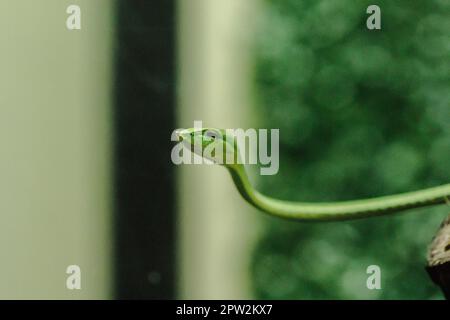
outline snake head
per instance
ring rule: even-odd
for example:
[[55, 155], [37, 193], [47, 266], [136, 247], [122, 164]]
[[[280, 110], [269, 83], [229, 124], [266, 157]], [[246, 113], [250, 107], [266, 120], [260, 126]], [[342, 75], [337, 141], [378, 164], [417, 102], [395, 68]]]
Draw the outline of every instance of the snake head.
[[234, 141], [234, 137], [228, 137], [224, 129], [208, 128], [190, 128], [188, 129], [184, 129], [177, 131], [177, 136], [187, 148], [196, 154], [206, 159], [218, 164], [225, 164], [232, 159], [235, 160], [236, 147]]

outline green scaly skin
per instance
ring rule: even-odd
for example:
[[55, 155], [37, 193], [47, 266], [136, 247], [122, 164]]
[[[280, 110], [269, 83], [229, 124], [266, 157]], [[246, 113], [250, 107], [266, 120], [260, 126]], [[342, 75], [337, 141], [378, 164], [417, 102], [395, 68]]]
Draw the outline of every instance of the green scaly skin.
[[[412, 192], [367, 199], [347, 201], [320, 203], [294, 202], [276, 199], [263, 195], [253, 188], [246, 173], [244, 165], [235, 163], [236, 164], [222, 164], [227, 168], [231, 175], [234, 183], [239, 192], [245, 200], [256, 208], [273, 216], [300, 221], [334, 221], [351, 220], [384, 215], [396, 213], [411, 209], [448, 203], [450, 195], [450, 184], [435, 187]], [[219, 129], [194, 128], [179, 131], [178, 135], [188, 147], [192, 147], [196, 141], [201, 145], [202, 153], [196, 152], [203, 156], [203, 150], [209, 145], [213, 143], [225, 150], [226, 144], [232, 144], [230, 150], [234, 150], [236, 157], [239, 153], [233, 138], [227, 138], [225, 132]], [[213, 131], [213, 140], [210, 136]]]

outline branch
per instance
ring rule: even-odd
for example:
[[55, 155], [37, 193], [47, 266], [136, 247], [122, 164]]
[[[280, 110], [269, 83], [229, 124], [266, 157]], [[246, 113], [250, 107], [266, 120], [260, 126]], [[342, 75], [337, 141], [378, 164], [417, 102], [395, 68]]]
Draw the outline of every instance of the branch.
[[430, 246], [427, 259], [428, 261], [428, 265], [426, 269], [432, 281], [440, 287], [444, 294], [447, 300], [450, 300], [450, 214], [442, 223]]

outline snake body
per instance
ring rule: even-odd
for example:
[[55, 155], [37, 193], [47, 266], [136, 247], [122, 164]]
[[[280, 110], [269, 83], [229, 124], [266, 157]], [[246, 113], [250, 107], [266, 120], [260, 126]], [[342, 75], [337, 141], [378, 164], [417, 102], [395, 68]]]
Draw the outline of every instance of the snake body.
[[[236, 187], [243, 198], [249, 203], [258, 209], [273, 216], [301, 221], [323, 221], [350, 220], [378, 216], [400, 212], [411, 209], [448, 203], [450, 196], [450, 184], [443, 185], [412, 192], [359, 200], [317, 203], [287, 201], [273, 198], [262, 194], [256, 190], [251, 184], [243, 164], [234, 163], [232, 164], [223, 164], [229, 171]], [[190, 147], [194, 146], [197, 141], [201, 146], [200, 155], [205, 156], [202, 151], [213, 143], [221, 148], [232, 141], [231, 149], [237, 156], [239, 152], [233, 139], [227, 139], [223, 130], [219, 129], [203, 129], [193, 128], [180, 131], [177, 135]]]
[[384, 215], [403, 211], [410, 209], [441, 204], [444, 204], [450, 196], [450, 184], [440, 186], [412, 192], [367, 199], [347, 201], [320, 203], [294, 202], [275, 199], [262, 194], [253, 188], [246, 173], [243, 165], [238, 164], [236, 165], [227, 167], [239, 192], [245, 200], [258, 209], [274, 216], [302, 221], [320, 221], [349, 220]]

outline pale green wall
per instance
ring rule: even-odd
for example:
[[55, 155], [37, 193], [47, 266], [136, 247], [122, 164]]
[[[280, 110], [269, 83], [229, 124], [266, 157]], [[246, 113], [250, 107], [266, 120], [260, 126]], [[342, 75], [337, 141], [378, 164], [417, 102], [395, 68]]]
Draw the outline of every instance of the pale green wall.
[[[251, 116], [251, 32], [255, 24], [256, 10], [259, 6], [261, 0], [178, 0], [178, 126], [183, 127], [193, 127], [193, 120], [202, 120], [204, 126], [223, 128], [245, 128], [252, 127], [253, 120]], [[179, 251], [178, 270], [178, 292], [181, 299], [243, 299], [252, 298], [249, 270], [251, 249], [259, 231], [259, 214], [252, 214], [252, 210], [242, 199], [237, 192], [226, 170], [218, 166], [196, 165], [187, 165], [176, 168], [178, 175], [178, 203], [179, 207], [178, 242]]]
[[[0, 242], [0, 298], [107, 298], [111, 296], [111, 216], [110, 212], [111, 130], [112, 45], [114, 10], [113, 1], [105, 0], [1, 0], [0, 5]], [[79, 264], [82, 270], [82, 291], [68, 291], [65, 286], [66, 277], [65, 270], [69, 264]], [[82, 11], [82, 31], [70, 31], [65, 28], [66, 9], [69, 4], [79, 4]]]

